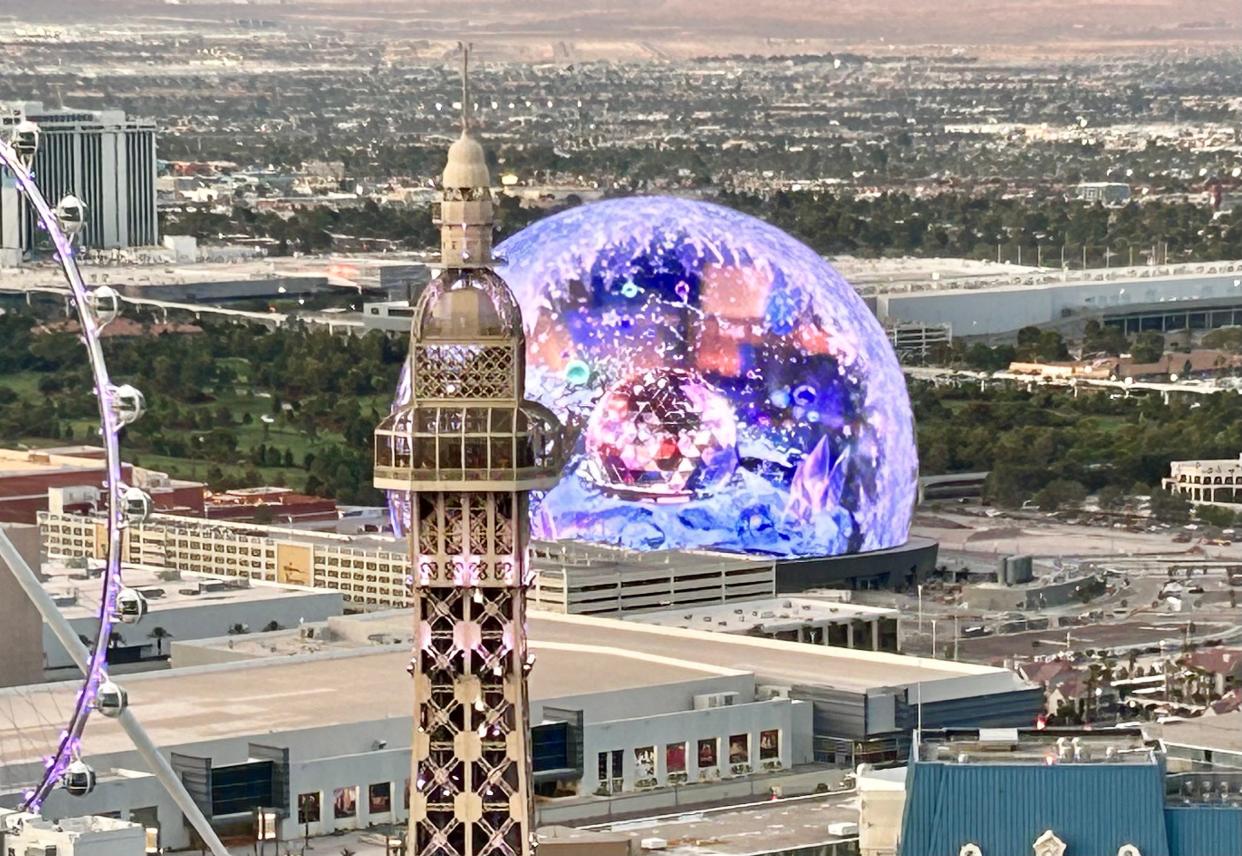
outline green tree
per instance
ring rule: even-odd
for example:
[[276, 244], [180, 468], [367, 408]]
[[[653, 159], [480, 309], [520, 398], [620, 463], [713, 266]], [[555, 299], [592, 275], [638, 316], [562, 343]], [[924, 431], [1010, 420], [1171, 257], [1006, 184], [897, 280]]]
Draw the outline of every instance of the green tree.
[[1236, 519], [1233, 511], [1223, 507], [1208, 505], [1199, 505], [1194, 507], [1195, 518], [1209, 525], [1225, 528], [1233, 525]]
[[1070, 507], [1076, 507], [1081, 505], [1087, 496], [1086, 488], [1079, 482], [1066, 479], [1057, 479], [1050, 482], [1034, 495], [1033, 501], [1038, 504], [1041, 510], [1054, 511]]
[[1161, 522], [1172, 523], [1186, 523], [1190, 517], [1190, 504], [1181, 494], [1158, 488], [1151, 492], [1151, 512], [1153, 517]]
[[1122, 509], [1126, 502], [1126, 497], [1122, 489], [1114, 485], [1105, 485], [1098, 490], [1096, 495], [1098, 504], [1101, 509], [1107, 511], [1116, 511]]
[[1150, 330], [1141, 332], [1137, 335], [1131, 348], [1131, 355], [1136, 363], [1156, 363], [1163, 357], [1165, 350], [1165, 338], [1160, 332]]

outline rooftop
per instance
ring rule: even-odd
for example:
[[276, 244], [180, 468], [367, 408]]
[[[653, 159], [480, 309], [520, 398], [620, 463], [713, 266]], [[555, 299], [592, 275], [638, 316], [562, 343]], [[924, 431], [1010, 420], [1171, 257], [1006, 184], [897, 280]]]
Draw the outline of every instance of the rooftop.
[[578, 542], [535, 542], [531, 546], [531, 561], [536, 570], [543, 572], [562, 570], [573, 573], [575, 580], [596, 576], [610, 576], [622, 571], [648, 571], [668, 569], [683, 573], [692, 572], [697, 569], [718, 571], [723, 568], [772, 567], [773, 560], [706, 550], [670, 550], [640, 551], [607, 545]]
[[[225, 579], [187, 572], [170, 579], [162, 578], [163, 569], [125, 564], [125, 584], [143, 593], [147, 598], [153, 615], [164, 609], [187, 607], [216, 607], [229, 602], [250, 602], [336, 594], [331, 590], [229, 578]], [[61, 606], [62, 613], [69, 619], [97, 616], [101, 589], [99, 577], [81, 569], [68, 568], [63, 565], [51, 565], [44, 568], [47, 577], [43, 586]]]
[[[911, 686], [921, 683], [924, 700], [1009, 691], [1024, 685], [1021, 679], [1007, 669], [952, 661], [812, 645], [692, 629], [659, 626], [592, 616], [576, 616], [531, 610], [528, 623], [532, 645], [589, 645], [654, 661], [671, 658], [689, 661], [704, 669], [753, 672], [761, 682], [783, 685], [827, 686], [857, 693], [881, 686]], [[412, 623], [407, 609], [336, 618], [329, 624], [336, 629], [336, 638], [300, 638], [296, 631], [230, 641], [234, 651], [252, 656], [288, 656], [331, 651], [343, 654], [364, 645], [408, 645]], [[584, 692], [592, 690], [591, 679], [586, 680]], [[543, 670], [540, 664], [531, 675], [536, 676]], [[195, 645], [219, 644], [210, 640]]]
[[[123, 676], [120, 680], [143, 724], [157, 745], [172, 746], [272, 732], [275, 722], [281, 730], [311, 729], [333, 723], [364, 722], [410, 715], [413, 708], [413, 686], [404, 673], [410, 654], [405, 648], [383, 648], [262, 659]], [[538, 700], [664, 684], [743, 672], [669, 658], [653, 658], [582, 642], [564, 643], [537, 641], [531, 647], [539, 659], [530, 680], [532, 698]], [[66, 717], [55, 718], [50, 712], [70, 710], [77, 682], [0, 690], [0, 706], [13, 715], [0, 717], [0, 765], [34, 761], [50, 746]], [[116, 721], [97, 716], [89, 723], [89, 752], [99, 754], [128, 752], [132, 745]], [[591, 669], [581, 668], [586, 657], [593, 664]]]
[[88, 446], [63, 447], [25, 450], [0, 449], [0, 476], [61, 471], [84, 470], [100, 470], [104, 465], [102, 448]]
[[855, 619], [898, 618], [899, 612], [894, 609], [803, 597], [791, 598], [776, 597], [709, 605], [700, 607], [687, 607], [633, 615], [629, 620], [654, 625], [695, 629], [709, 629], [719, 632], [742, 632], [756, 626], [770, 633], [794, 629], [806, 624], [845, 622]]
[[1092, 732], [1079, 729], [1053, 729], [1039, 730], [1008, 728], [970, 730], [946, 730], [923, 733], [919, 747], [919, 759], [924, 762], [939, 762], [957, 765], [1037, 765], [1109, 763], [1116, 764], [1152, 764], [1156, 762], [1155, 747], [1138, 729], [1111, 729]]
[[1151, 727], [1152, 734], [1161, 738], [1165, 743], [1233, 752], [1242, 752], [1242, 711], [1235, 711], [1227, 714], [1203, 716], [1178, 722], [1170, 722]]
[[623, 833], [634, 839], [661, 838], [668, 844], [663, 853], [679, 856], [706, 856], [710, 854], [741, 856], [773, 852], [801, 852], [833, 841], [858, 837], [856, 832], [840, 835], [833, 834], [828, 828], [832, 823], [858, 823], [858, 810], [855, 796], [851, 794], [815, 795], [705, 811], [697, 811], [633, 821], [623, 821], [591, 828]]

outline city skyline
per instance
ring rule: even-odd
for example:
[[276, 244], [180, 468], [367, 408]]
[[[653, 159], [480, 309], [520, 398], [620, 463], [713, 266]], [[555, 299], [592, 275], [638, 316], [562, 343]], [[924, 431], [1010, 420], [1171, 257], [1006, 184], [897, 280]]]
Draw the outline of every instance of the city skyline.
[[1242, 852], [1242, 141], [1238, 9], [1223, 3], [862, 4], [653, 2], [359, 3], [345, 0], [123, 1], [104, 10], [55, 0], [0, 18], [0, 103], [12, 105], [0, 134], [0, 607], [0, 839], [11, 853], [99, 856], [208, 851], [217, 856], [328, 850], [358, 856], [804, 856], [1225, 856]]

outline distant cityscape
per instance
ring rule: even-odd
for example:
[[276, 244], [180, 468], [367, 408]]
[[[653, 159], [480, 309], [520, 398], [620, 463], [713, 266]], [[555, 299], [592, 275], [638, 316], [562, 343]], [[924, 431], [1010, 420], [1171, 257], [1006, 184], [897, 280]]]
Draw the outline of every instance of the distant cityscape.
[[762, 50], [669, 49], [661, 35], [622, 60], [608, 39], [463, 43], [370, 30], [387, 6], [354, 19], [288, 2], [250, 3], [239, 13], [172, 2], [168, 16], [143, 27], [1, 21], [0, 25], [0, 518], [0, 851], [56, 856], [337, 851], [343, 856], [633, 856], [657, 850], [675, 856], [1223, 856], [1242, 852], [1242, 124], [1237, 51], [1168, 38], [1055, 48], [766, 41]]

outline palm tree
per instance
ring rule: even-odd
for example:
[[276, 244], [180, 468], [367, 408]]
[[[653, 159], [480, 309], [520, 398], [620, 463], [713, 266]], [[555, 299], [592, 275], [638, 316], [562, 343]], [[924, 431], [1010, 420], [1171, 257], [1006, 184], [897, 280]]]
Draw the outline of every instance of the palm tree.
[[147, 637], [155, 640], [157, 651], [157, 656], [162, 656], [163, 652], [163, 640], [173, 637], [171, 633], [161, 626], [155, 626], [148, 635]]
[[281, 625], [275, 620], [271, 620], [264, 628], [264, 632], [271, 632], [278, 631], [282, 629]]

